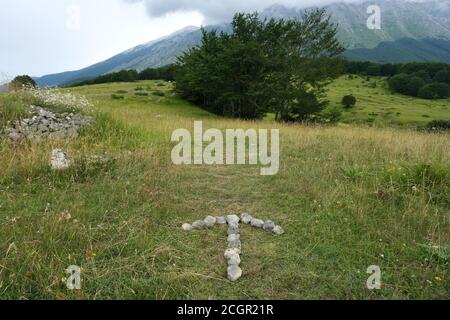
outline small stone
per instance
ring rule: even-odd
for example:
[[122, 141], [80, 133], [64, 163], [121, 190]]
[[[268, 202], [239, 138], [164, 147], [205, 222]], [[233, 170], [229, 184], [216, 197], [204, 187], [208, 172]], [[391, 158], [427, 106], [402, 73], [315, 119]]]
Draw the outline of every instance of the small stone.
[[230, 281], [234, 282], [241, 278], [242, 276], [242, 270], [239, 266], [233, 265], [231, 266], [229, 266], [227, 270], [228, 278]]
[[228, 256], [227, 259], [228, 266], [239, 266], [241, 262], [240, 255], [237, 253], [233, 253]]
[[228, 230], [228, 235], [236, 234], [240, 234], [239, 225], [237, 224], [231, 224], [233, 225], [229, 225]]
[[227, 223], [230, 224], [238, 224], [240, 222], [240, 218], [236, 215], [228, 215], [227, 218]]
[[251, 226], [257, 228], [262, 228], [264, 224], [264, 221], [262, 220], [253, 218], [251, 221]]
[[241, 250], [242, 244], [241, 246], [241, 241], [239, 240], [233, 240], [228, 242], [228, 248], [233, 249], [237, 249]]
[[243, 213], [241, 216], [241, 219], [242, 223], [246, 224], [250, 224], [252, 219], [252, 216], [247, 213]]
[[186, 223], [182, 225], [183, 230], [186, 231], [192, 231], [194, 229], [192, 225], [187, 223]]
[[199, 229], [204, 229], [206, 226], [205, 222], [202, 220], [198, 220], [196, 221], [192, 224], [192, 227], [195, 229], [201, 230]]
[[240, 240], [240, 234], [230, 234], [228, 237], [228, 241]]
[[275, 227], [275, 225], [273, 221], [269, 220], [264, 223], [263, 228], [266, 231], [271, 232]]
[[208, 227], [209, 228], [214, 226], [216, 222], [216, 218], [211, 216], [209, 216], [204, 219], [204, 220], [206, 227]]
[[71, 160], [70, 159], [62, 149], [55, 149], [52, 151], [52, 155], [50, 164], [52, 169], [55, 170], [64, 170], [69, 168], [71, 164]]
[[272, 231], [273, 233], [277, 235], [281, 235], [285, 233], [284, 229], [280, 226], [275, 226], [273, 230]]
[[241, 255], [239, 254], [241, 254], [241, 250], [237, 248], [229, 248], [225, 250], [224, 256], [227, 260], [228, 259], [235, 254]]
[[224, 225], [222, 224], [227, 224], [227, 220], [226, 217], [222, 216], [218, 217], [216, 217], [216, 223], [219, 224]]

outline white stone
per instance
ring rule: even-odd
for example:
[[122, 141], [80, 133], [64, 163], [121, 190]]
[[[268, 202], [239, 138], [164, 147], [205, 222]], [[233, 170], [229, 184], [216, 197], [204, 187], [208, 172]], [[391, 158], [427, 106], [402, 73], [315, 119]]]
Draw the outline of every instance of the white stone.
[[227, 223], [230, 224], [238, 224], [240, 222], [240, 218], [236, 215], [228, 215], [227, 218]]
[[271, 232], [275, 227], [275, 225], [273, 221], [269, 220], [264, 223], [263, 228], [266, 231]]
[[227, 222], [226, 217], [222, 216], [218, 217], [216, 217], [216, 223], [219, 224], [224, 225], [222, 224], [227, 224]]
[[233, 266], [231, 265], [239, 266], [241, 262], [240, 255], [236, 253], [235, 253], [228, 255], [227, 260], [228, 266]]
[[240, 240], [240, 234], [230, 234], [228, 237], [228, 242], [238, 240]]
[[272, 231], [273, 233], [277, 235], [281, 235], [284, 234], [285, 231], [284, 230], [281, 226], [275, 226], [275, 227]]
[[225, 251], [224, 257], [227, 259], [235, 254], [241, 254], [241, 250], [240, 250], [236, 248], [229, 248], [225, 250]]
[[194, 229], [204, 229], [206, 226], [205, 222], [202, 220], [199, 220], [195, 221], [192, 225]]
[[264, 221], [259, 219], [254, 219], [254, 217], [251, 221], [251, 226], [254, 227], [258, 228], [262, 228], [264, 224]]
[[52, 169], [55, 170], [64, 170], [69, 168], [71, 164], [71, 160], [70, 159], [62, 149], [55, 149], [52, 151], [52, 155], [50, 164]]
[[233, 265], [231, 266], [229, 266], [227, 270], [228, 278], [230, 281], [234, 282], [241, 278], [242, 276], [242, 270], [239, 266]]
[[252, 216], [247, 213], [243, 213], [241, 216], [241, 222], [245, 224], [250, 224], [252, 219]]
[[213, 227], [216, 223], [216, 218], [211, 216], [207, 216], [204, 220], [205, 223], [207, 228]]
[[194, 229], [192, 225], [187, 223], [186, 223], [182, 225], [182, 229], [185, 231], [192, 231]]

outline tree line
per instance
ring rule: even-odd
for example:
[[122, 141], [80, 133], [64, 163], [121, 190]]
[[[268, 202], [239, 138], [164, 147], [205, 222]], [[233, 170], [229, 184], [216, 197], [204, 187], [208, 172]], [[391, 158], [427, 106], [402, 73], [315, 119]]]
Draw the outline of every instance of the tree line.
[[388, 82], [390, 89], [394, 92], [410, 96], [426, 99], [445, 99], [450, 97], [450, 65], [445, 63], [435, 62], [396, 64], [377, 64], [369, 62], [364, 62], [346, 61], [344, 65], [345, 72], [351, 74], [357, 74], [371, 76], [384, 76], [388, 77]]
[[140, 72], [133, 70], [120, 70], [122, 71], [107, 74], [91, 79], [75, 83], [76, 84], [71, 85], [72, 87], [79, 86], [109, 83], [118, 82], [133, 82], [143, 80], [156, 80], [175, 81], [175, 75], [176, 65], [172, 64], [163, 67], [157, 68], [147, 68]]

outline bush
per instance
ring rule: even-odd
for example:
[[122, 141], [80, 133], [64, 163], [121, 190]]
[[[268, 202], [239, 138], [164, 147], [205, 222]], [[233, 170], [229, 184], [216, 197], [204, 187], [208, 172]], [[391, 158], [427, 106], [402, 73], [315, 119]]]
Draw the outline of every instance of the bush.
[[125, 90], [118, 90], [114, 93], [121, 94], [126, 94], [129, 92]]
[[122, 95], [116, 94], [112, 94], [111, 97], [112, 99], [117, 100], [123, 100], [125, 97]]
[[165, 95], [165, 93], [161, 91], [156, 91], [152, 93], [154, 96], [164, 97]]
[[409, 82], [409, 76], [406, 74], [399, 74], [390, 78], [388, 81], [389, 86], [391, 90], [398, 93], [402, 93], [404, 94], [407, 90], [407, 86]]
[[435, 121], [431, 121], [427, 126], [427, 129], [431, 131], [450, 131], [450, 120], [433, 120]]
[[450, 86], [445, 83], [434, 83], [423, 86], [418, 93], [418, 97], [425, 99], [445, 99], [449, 97], [450, 91]]
[[342, 98], [342, 103], [346, 108], [350, 108], [356, 105], [357, 99], [352, 95], [347, 95]]
[[146, 92], [138, 91], [140, 92], [136, 92], [135, 95], [138, 96], [146, 96], [150, 95]]
[[24, 88], [25, 87], [36, 88], [36, 83], [30, 76], [26, 75], [21, 75], [23, 76], [18, 76], [12, 80], [9, 86], [10, 90], [20, 90]]

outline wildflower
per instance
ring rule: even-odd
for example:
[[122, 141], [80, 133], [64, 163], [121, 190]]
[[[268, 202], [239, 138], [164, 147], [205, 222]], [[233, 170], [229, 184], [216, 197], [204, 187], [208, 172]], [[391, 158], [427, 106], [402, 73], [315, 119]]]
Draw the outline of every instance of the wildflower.
[[98, 255], [94, 252], [89, 251], [89, 252], [86, 253], [86, 256], [89, 258], [94, 258]]
[[439, 276], [436, 276], [434, 279], [435, 281], [439, 283], [443, 282], [444, 278], [443, 280], [443, 277]]

